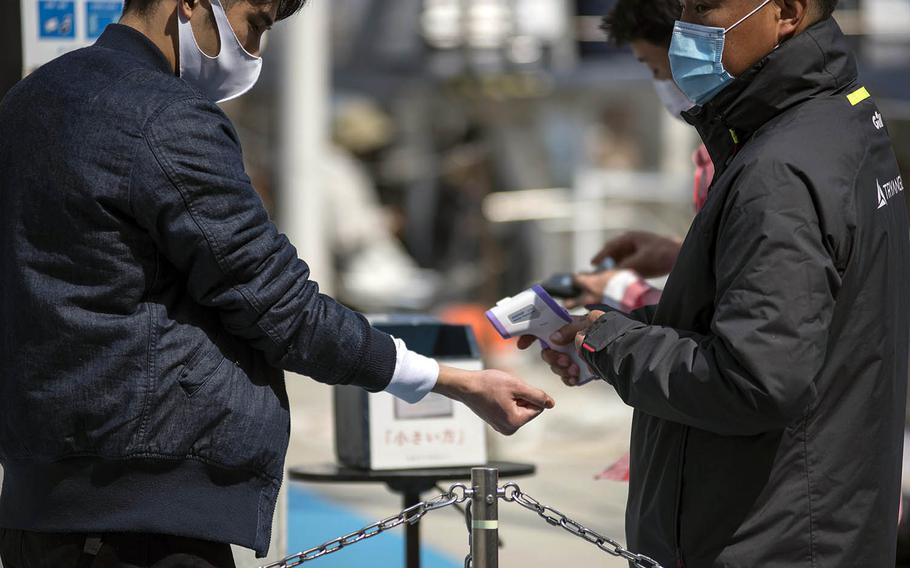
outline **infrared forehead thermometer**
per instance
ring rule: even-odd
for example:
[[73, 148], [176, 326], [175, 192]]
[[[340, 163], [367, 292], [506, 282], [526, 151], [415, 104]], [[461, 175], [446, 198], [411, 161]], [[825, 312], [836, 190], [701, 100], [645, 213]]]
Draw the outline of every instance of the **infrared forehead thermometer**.
[[544, 349], [551, 349], [569, 355], [574, 363], [578, 365], [580, 373], [577, 385], [581, 385], [597, 378], [575, 349], [574, 342], [567, 345], [551, 345], [547, 342], [552, 333], [572, 322], [572, 318], [566, 309], [559, 305], [539, 284], [514, 296], [503, 299], [486, 312], [486, 317], [505, 340], [522, 335], [532, 335], [539, 340]]

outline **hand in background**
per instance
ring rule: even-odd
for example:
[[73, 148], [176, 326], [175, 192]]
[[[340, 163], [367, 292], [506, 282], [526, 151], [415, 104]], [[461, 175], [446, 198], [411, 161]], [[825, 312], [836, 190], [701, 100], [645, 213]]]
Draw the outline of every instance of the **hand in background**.
[[577, 273], [573, 275], [573, 280], [576, 286], [583, 291], [578, 297], [566, 299], [564, 303], [567, 309], [572, 309], [576, 307], [596, 303], [602, 303], [604, 293], [610, 281], [615, 275], [617, 271], [611, 270], [605, 270], [600, 272], [588, 273]]
[[552, 409], [556, 403], [546, 392], [528, 385], [521, 380], [505, 372], [496, 370], [466, 371], [440, 365], [440, 373], [434, 391], [455, 400], [462, 402], [496, 431], [508, 436], [514, 434], [518, 429], [538, 416], [546, 409]]
[[666, 275], [671, 271], [678, 255], [682, 243], [677, 239], [661, 236], [650, 232], [640, 231], [629, 231], [607, 242], [602, 249], [591, 261], [593, 265], [599, 265], [608, 257], [613, 259], [616, 263], [616, 268], [633, 270], [643, 278], [652, 278]]

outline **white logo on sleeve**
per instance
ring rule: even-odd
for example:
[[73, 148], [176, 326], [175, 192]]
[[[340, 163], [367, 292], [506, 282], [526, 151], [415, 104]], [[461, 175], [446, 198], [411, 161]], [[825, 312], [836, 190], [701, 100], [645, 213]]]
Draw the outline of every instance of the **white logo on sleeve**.
[[903, 187], [902, 177], [898, 175], [898, 177], [882, 185], [876, 178], [878, 205], [878, 209], [885, 207], [893, 197], [903, 192], [904, 188]]
[[883, 118], [880, 112], [876, 111], [873, 116], [873, 125], [879, 130], [883, 128], [884, 126]]

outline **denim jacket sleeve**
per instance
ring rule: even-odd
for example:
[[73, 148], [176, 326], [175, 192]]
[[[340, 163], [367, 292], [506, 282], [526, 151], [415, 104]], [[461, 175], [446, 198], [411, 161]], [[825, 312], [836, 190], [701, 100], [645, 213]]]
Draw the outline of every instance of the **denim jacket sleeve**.
[[397, 356], [392, 338], [370, 327], [366, 319], [322, 294], [311, 279], [307, 264], [298, 258], [296, 250], [270, 220], [244, 169], [240, 145], [231, 123], [216, 105], [196, 97], [170, 103], [147, 121], [138, 145], [130, 187], [130, 200], [136, 220], [150, 234], [161, 254], [186, 276], [188, 292], [198, 303], [217, 310], [225, 330], [264, 352], [271, 365], [306, 375], [328, 384], [354, 384], [375, 392], [385, 389], [392, 377]]

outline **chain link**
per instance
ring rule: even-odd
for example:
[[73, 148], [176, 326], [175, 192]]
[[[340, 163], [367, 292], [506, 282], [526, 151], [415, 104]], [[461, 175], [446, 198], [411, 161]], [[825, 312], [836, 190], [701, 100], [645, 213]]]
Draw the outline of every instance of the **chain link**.
[[381, 534], [404, 524], [414, 525], [429, 512], [467, 501], [473, 493], [472, 489], [461, 483], [451, 485], [449, 490], [427, 501], [420, 502], [401, 511], [398, 515], [387, 518], [367, 526], [353, 533], [329, 541], [319, 546], [287, 557], [275, 563], [268, 565], [262, 568], [292, 568], [301, 564], [341, 550], [346, 547]]
[[469, 501], [465, 508], [465, 521], [468, 537], [468, 553], [465, 558], [464, 563], [464, 568], [472, 568], [473, 564], [472, 552], [473, 548], [473, 533], [472, 529], [473, 509], [472, 501]]
[[630, 562], [633, 568], [661, 568], [660, 564], [646, 556], [628, 551], [617, 542], [596, 532], [573, 520], [557, 510], [551, 507], [543, 505], [531, 496], [521, 491], [519, 485], [513, 482], [508, 482], [499, 491], [500, 498], [507, 502], [514, 502], [529, 510], [534, 512], [552, 526], [557, 526], [578, 537], [596, 546], [601, 550], [613, 556], [620, 557]]

